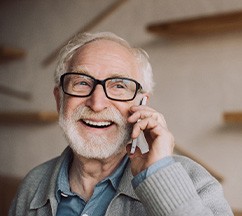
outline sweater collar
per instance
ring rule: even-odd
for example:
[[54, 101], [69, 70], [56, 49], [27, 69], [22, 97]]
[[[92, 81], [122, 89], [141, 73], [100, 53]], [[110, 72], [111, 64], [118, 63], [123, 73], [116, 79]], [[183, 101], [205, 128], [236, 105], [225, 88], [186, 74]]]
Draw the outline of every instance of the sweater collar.
[[[56, 213], [57, 206], [56, 191], [56, 185], [58, 176], [61, 166], [61, 165], [67, 156], [67, 155], [71, 154], [72, 151], [70, 147], [67, 147], [64, 151], [59, 158], [55, 159], [52, 160], [52, 164], [51, 168], [52, 172], [48, 172], [42, 176], [42, 179], [30, 204], [30, 209], [37, 209], [43, 207], [49, 200], [52, 207], [52, 214], [55, 215]], [[130, 167], [130, 163], [129, 162], [127, 166], [125, 169], [117, 190], [117, 195], [122, 194], [126, 195], [134, 199], [139, 200], [139, 199], [135, 193], [131, 183], [132, 178], [133, 178]]]
[[[37, 209], [43, 207], [48, 201], [49, 200], [51, 204], [52, 208], [52, 212], [54, 216], [56, 213], [57, 205], [57, 201], [55, 196], [56, 184], [57, 179], [60, 168], [67, 154], [70, 154], [71, 150], [68, 146], [64, 151], [59, 158], [55, 159], [52, 160], [52, 164], [51, 167], [48, 167], [49, 170], [50, 168], [52, 172], [46, 172], [46, 174], [43, 174], [42, 178], [33, 198], [30, 204], [30, 209]], [[49, 163], [51, 162], [46, 162]]]
[[117, 192], [117, 197], [119, 194], [123, 194], [128, 196], [134, 199], [139, 200], [139, 199], [135, 193], [135, 192], [131, 183], [131, 182], [133, 178], [133, 176], [131, 172], [130, 161], [129, 161], [128, 165], [127, 165], [120, 182]]

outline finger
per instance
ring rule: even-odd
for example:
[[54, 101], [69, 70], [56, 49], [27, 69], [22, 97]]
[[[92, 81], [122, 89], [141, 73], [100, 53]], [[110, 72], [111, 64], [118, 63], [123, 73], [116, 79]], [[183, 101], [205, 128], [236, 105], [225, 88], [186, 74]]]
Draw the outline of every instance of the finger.
[[167, 126], [167, 124], [163, 115], [152, 108], [148, 106], [144, 105], [140, 105], [138, 106], [133, 106], [130, 108], [131, 114], [133, 111], [133, 113], [128, 120], [130, 123], [134, 123], [135, 122], [139, 120], [137, 119], [142, 119], [148, 117], [152, 117], [158, 121], [163, 122], [161, 123], [165, 126]]
[[[132, 136], [137, 136], [143, 129], [147, 143], [149, 146], [149, 151], [153, 150], [156, 154], [164, 155], [168, 155], [172, 154], [174, 146], [174, 138], [173, 136], [168, 129], [163, 127], [155, 122], [149, 119], [145, 119], [147, 120], [140, 121], [134, 129], [133, 132]], [[156, 141], [156, 142], [153, 141], [157, 140]]]
[[130, 109], [131, 113], [139, 112], [144, 111], [155, 112], [157, 111], [149, 107], [144, 105], [139, 105], [141, 106], [132, 106]]
[[131, 106], [130, 109], [131, 113], [141, 110], [145, 109], [150, 111], [154, 111], [154, 112], [156, 111], [152, 108], [146, 105], [138, 105], [140, 106], [133, 105], [135, 106]]
[[157, 120], [150, 118], [146, 118], [139, 121], [134, 125], [132, 134], [131, 136], [133, 139], [138, 137], [141, 132], [141, 131], [150, 130], [153, 134], [154, 132], [154, 136], [157, 135], [155, 136], [161, 135], [163, 129], [167, 130], [167, 128], [163, 126]]
[[152, 112], [148, 110], [142, 110], [138, 111], [134, 113], [128, 118], [128, 122], [131, 123], [135, 123], [141, 120], [143, 120], [149, 118], [154, 120], [157, 121], [157, 124], [161, 124], [163, 127], [167, 127], [167, 124], [163, 115], [155, 111], [152, 111]]

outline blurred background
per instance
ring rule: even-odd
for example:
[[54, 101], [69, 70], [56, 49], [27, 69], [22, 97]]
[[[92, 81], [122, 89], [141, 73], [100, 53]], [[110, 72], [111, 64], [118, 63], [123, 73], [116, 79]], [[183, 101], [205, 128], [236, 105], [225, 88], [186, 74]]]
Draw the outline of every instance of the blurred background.
[[92, 32], [103, 31], [111, 31], [129, 41], [131, 45], [144, 48], [149, 55], [153, 69], [156, 86], [151, 101], [151, 105], [165, 116], [170, 131], [174, 134], [177, 145], [176, 152], [192, 158], [206, 167], [222, 184], [226, 198], [237, 215], [242, 215], [242, 156], [242, 51], [242, 1], [238, 0], [137, 0], [45, 0], [41, 1], [21, 0], [1, 0], [0, 5], [0, 180], [1, 199], [0, 214], [5, 216], [11, 198], [15, 192], [18, 182], [34, 167], [39, 164], [59, 155], [67, 145], [63, 135], [58, 126], [53, 90], [54, 82], [53, 76], [56, 64], [56, 56], [61, 46], [79, 32], [88, 31]]

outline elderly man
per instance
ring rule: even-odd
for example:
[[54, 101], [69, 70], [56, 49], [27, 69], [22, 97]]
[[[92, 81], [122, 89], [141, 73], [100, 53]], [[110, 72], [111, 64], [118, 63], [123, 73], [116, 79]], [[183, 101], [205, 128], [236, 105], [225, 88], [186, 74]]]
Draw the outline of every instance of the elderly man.
[[[146, 53], [140, 49], [132, 48], [126, 41], [111, 33], [104, 32], [93, 34], [86, 33], [78, 36], [74, 39], [62, 50], [56, 72], [54, 93], [59, 114], [59, 122], [69, 144], [61, 156], [45, 163], [32, 170], [24, 180], [17, 195], [12, 204], [9, 215], [26, 216], [31, 215], [84, 216], [98, 216], [107, 215], [111, 216], [180, 215], [194, 215], [207, 216], [211, 215], [224, 216], [233, 215], [230, 208], [225, 199], [220, 184], [203, 168], [188, 158], [173, 155], [174, 140], [172, 135], [167, 128], [166, 121], [162, 115], [147, 105], [139, 105], [144, 97], [149, 99], [153, 86], [152, 71]], [[148, 147], [148, 151], [144, 152], [137, 146], [131, 153], [131, 141], [136, 139], [143, 131]]]

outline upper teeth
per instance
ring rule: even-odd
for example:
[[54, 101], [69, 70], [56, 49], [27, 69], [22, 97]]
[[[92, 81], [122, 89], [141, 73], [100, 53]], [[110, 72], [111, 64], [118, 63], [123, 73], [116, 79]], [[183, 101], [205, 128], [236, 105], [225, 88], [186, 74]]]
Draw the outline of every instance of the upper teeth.
[[83, 120], [84, 122], [90, 125], [99, 126], [107, 126], [111, 125], [111, 122], [96, 122], [88, 120]]

